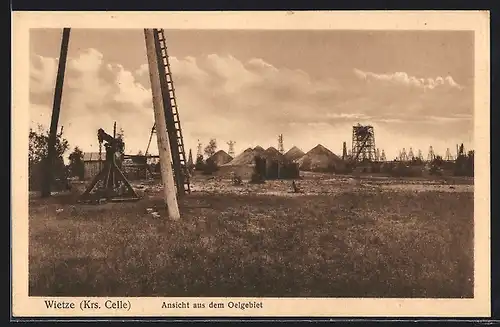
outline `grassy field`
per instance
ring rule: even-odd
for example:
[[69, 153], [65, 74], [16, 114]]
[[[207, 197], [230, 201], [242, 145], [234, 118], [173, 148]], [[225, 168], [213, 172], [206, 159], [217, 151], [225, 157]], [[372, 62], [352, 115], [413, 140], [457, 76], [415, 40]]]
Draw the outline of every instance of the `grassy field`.
[[[180, 200], [182, 220], [175, 223], [166, 219], [160, 194], [150, 191], [144, 199], [135, 203], [110, 203], [96, 206], [74, 204], [74, 195], [60, 195], [47, 200], [32, 198], [30, 204], [29, 291], [32, 296], [188, 296], [311, 297], [473, 297], [473, 192], [448, 192], [436, 190], [386, 189], [379, 185], [361, 186], [355, 183], [353, 187], [332, 187], [337, 190], [328, 194], [305, 192], [300, 196], [290, 196], [207, 192], [202, 189]], [[158, 218], [147, 213], [147, 208], [154, 208], [163, 216]]]

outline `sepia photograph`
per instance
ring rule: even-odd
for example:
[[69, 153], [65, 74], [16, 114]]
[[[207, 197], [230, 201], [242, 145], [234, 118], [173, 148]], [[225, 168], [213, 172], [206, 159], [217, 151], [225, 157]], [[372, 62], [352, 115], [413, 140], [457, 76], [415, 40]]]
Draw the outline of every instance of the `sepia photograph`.
[[[45, 310], [87, 306], [61, 298], [117, 298], [112, 309], [126, 309], [127, 298], [161, 298], [157, 310], [225, 308], [257, 309], [267, 306], [259, 299], [475, 299], [477, 292], [477, 238], [487, 236], [485, 229], [478, 235], [477, 169], [487, 170], [488, 149], [478, 143], [478, 128], [488, 126], [488, 98], [478, 102], [478, 67], [477, 42], [484, 42], [472, 28], [423, 28], [262, 28], [172, 27], [153, 16], [156, 29], [144, 24], [99, 26], [86, 25], [30, 26], [26, 33], [25, 83], [18, 86], [25, 89], [24, 125], [17, 131], [27, 143], [20, 146], [26, 169], [26, 297], [37, 297]], [[240, 301], [171, 301], [167, 298], [245, 298]], [[481, 224], [489, 224], [489, 216], [481, 216]], [[109, 306], [104, 301], [92, 309]], [[483, 130], [482, 138], [489, 137], [489, 131]], [[487, 192], [484, 179], [480, 191]]]

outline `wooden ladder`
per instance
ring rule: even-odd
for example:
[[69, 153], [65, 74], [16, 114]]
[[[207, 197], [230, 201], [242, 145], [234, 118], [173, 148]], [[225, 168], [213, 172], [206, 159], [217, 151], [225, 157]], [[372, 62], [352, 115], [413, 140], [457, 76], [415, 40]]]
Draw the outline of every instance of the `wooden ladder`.
[[172, 156], [172, 162], [174, 170], [174, 177], [176, 184], [178, 194], [181, 195], [191, 192], [190, 186], [189, 175], [187, 164], [182, 132], [176, 99], [174, 85], [167, 50], [165, 34], [163, 29], [155, 29], [154, 32], [160, 77], [160, 83], [162, 86], [162, 91], [165, 115], [166, 122]]

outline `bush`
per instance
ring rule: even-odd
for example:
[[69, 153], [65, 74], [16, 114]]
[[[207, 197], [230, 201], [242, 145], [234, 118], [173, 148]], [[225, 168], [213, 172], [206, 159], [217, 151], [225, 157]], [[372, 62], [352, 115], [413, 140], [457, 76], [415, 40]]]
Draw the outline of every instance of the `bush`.
[[202, 155], [198, 155], [196, 159], [195, 168], [196, 170], [203, 171], [205, 166], [205, 161], [204, 163], [203, 157]]
[[255, 164], [254, 171], [251, 176], [250, 184], [251, 183], [264, 183], [266, 174], [266, 159], [260, 156], [255, 156], [254, 159]]
[[463, 155], [460, 155], [455, 162], [454, 169], [454, 175], [457, 176], [466, 176], [473, 177], [474, 175], [474, 151], [469, 151], [468, 155], [467, 156]]
[[[52, 170], [53, 174], [53, 178], [52, 191], [58, 191], [69, 190], [70, 186], [68, 176], [69, 174], [68, 167], [65, 166], [62, 158], [58, 158], [55, 162]], [[35, 163], [29, 163], [29, 191], [40, 191], [41, 189], [46, 161], [48, 159], [42, 159], [42, 161]]]
[[205, 164], [203, 168], [203, 174], [206, 175], [210, 175], [217, 171], [219, 169], [217, 165], [213, 159], [209, 158], [210, 159], [207, 159]]
[[422, 171], [421, 167], [408, 165], [404, 163], [398, 163], [391, 169], [390, 174], [395, 177], [417, 177], [422, 176]]

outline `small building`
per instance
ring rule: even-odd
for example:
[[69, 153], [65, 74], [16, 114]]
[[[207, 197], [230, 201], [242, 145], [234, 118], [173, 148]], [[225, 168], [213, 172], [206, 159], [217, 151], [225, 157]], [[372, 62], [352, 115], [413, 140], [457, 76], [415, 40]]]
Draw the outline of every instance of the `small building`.
[[102, 151], [101, 155], [97, 152], [87, 152], [83, 153], [84, 173], [84, 179], [89, 180], [93, 179], [101, 170], [104, 166], [106, 152]]

